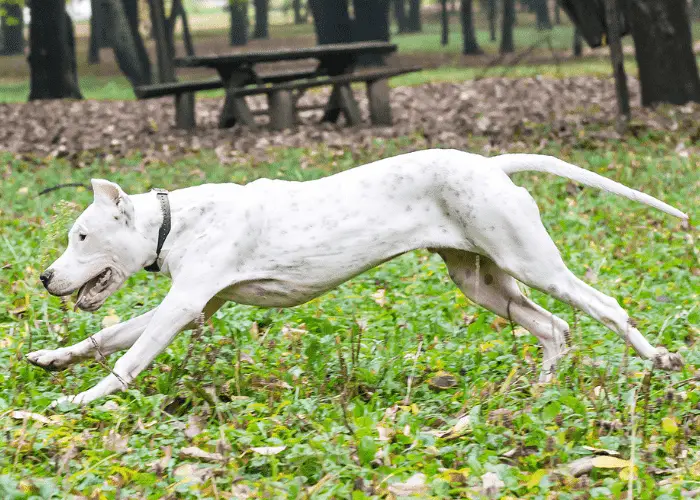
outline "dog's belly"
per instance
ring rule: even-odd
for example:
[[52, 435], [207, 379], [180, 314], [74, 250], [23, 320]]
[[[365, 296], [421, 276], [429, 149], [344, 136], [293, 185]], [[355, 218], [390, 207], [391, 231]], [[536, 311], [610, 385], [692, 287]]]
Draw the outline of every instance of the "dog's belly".
[[259, 279], [236, 284], [223, 290], [217, 296], [240, 304], [264, 307], [278, 307], [283, 308], [296, 306], [312, 300], [335, 287], [337, 285], [319, 286], [310, 286], [306, 283], [276, 279]]

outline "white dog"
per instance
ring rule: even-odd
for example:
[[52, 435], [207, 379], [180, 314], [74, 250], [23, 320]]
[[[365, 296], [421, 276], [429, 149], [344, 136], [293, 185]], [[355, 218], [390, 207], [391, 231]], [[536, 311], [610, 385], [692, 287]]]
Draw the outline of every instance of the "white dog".
[[550, 156], [513, 154], [489, 158], [453, 150], [434, 149], [392, 157], [315, 181], [301, 182], [261, 179], [244, 186], [233, 184], [208, 184], [167, 193], [157, 192], [128, 196], [118, 185], [104, 180], [93, 180], [94, 201], [70, 229], [68, 250], [40, 276], [49, 293], [62, 297], [78, 290], [76, 307], [93, 312], [133, 274], [147, 266], [171, 276], [173, 285], [162, 303], [150, 312], [103, 330], [73, 346], [29, 353], [31, 363], [49, 369], [62, 369], [76, 361], [129, 349], [115, 364], [113, 372], [88, 391], [65, 398], [82, 405], [126, 387], [184, 329], [190, 328], [203, 312], [207, 318], [227, 301], [263, 307], [290, 307], [305, 303], [364, 271], [414, 249], [427, 248], [443, 257], [453, 281], [468, 298], [501, 316], [510, 318], [534, 334], [543, 346], [543, 377], [546, 381], [565, 349], [568, 324], [525, 297], [518, 288], [517, 280], [580, 309], [621, 336], [640, 355], [664, 369], [681, 369], [681, 356], [650, 345], [615, 299], [600, 293], [570, 273], [541, 222], [537, 205], [526, 190], [513, 184], [508, 175], [520, 171], [547, 172], [635, 200], [684, 219], [686, 214], [652, 197]]

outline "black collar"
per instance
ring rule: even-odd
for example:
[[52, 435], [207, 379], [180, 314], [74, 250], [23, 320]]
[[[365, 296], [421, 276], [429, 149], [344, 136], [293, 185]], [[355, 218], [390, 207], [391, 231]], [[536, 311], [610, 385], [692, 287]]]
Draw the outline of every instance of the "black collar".
[[168, 196], [168, 191], [163, 189], [154, 188], [153, 191], [155, 191], [159, 200], [163, 219], [162, 223], [159, 229], [156, 253], [156, 257], [153, 263], [143, 268], [147, 271], [152, 272], [160, 272], [160, 267], [158, 261], [164, 243], [171, 229], [171, 217], [170, 206]]

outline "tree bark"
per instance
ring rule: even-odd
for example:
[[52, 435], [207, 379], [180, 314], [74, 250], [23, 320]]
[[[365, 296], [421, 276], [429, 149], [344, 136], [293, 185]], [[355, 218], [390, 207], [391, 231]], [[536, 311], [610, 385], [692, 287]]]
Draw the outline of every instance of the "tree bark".
[[185, 51], [188, 56], [194, 56], [195, 52], [186, 12], [182, 4], [182, 0], [173, 0], [171, 14], [168, 21], [168, 25], [169, 39], [172, 41], [174, 50], [174, 38], [175, 40], [174, 32], [178, 17], [181, 19], [183, 28], [183, 43], [185, 47]]
[[686, 0], [636, 0], [629, 3], [629, 16], [639, 70], [642, 105], [647, 106], [662, 102], [681, 104], [691, 101], [700, 102], [700, 81], [697, 64], [692, 48], [692, 39]]
[[129, 0], [125, 1], [119, 0], [102, 0], [103, 19], [109, 21], [106, 31], [110, 45], [113, 49], [118, 66], [133, 86], [142, 85], [151, 83], [151, 74], [150, 61], [138, 29], [138, 17], [134, 18], [133, 8], [135, 3], [129, 5]]
[[407, 32], [422, 32], [421, 13], [421, 0], [409, 0], [409, 8], [407, 20]]
[[497, 0], [487, 0], [487, 11], [489, 24], [490, 36], [490, 41], [496, 41], [496, 35], [497, 13]]
[[447, 0], [441, 0], [441, 45], [444, 46], [448, 45], [449, 41], [449, 15], [447, 5]]
[[158, 75], [158, 82], [162, 83], [175, 81], [174, 58], [174, 44], [168, 29], [163, 0], [149, 0], [152, 29], [156, 44], [156, 48]]
[[100, 49], [106, 46], [105, 19], [102, 2], [99, 0], [91, 0], [90, 34], [89, 40], [88, 63], [91, 64], [98, 64], [100, 61]]
[[408, 32], [408, 20], [406, 10], [406, 5], [405, 0], [393, 0], [394, 13], [396, 21], [398, 28], [398, 33], [404, 33]]
[[514, 52], [513, 31], [515, 16], [515, 0], [503, 0], [502, 36], [500, 48], [500, 53], [509, 53]]
[[348, 0], [309, 0], [309, 6], [313, 14], [314, 23], [318, 44], [341, 43], [347, 43], [352, 41], [352, 24], [348, 10]]
[[22, 5], [19, 3], [3, 3], [5, 11], [4, 15], [0, 14], [0, 32], [3, 38], [3, 42], [1, 46], [0, 54], [9, 55], [24, 54], [24, 38], [23, 31], [24, 25], [23, 20]]
[[611, 59], [615, 81], [618, 107], [618, 121], [617, 126], [618, 132], [623, 133], [627, 128], [627, 124], [630, 118], [630, 111], [629, 96], [620, 36], [620, 26], [619, 17], [616, 0], [605, 0], [605, 16], [606, 20], [608, 41], [610, 49]]
[[29, 100], [68, 98], [83, 99], [78, 84], [75, 56], [75, 46], [72, 21], [65, 10], [64, 0], [42, 0], [31, 7], [32, 20], [30, 24], [30, 53], [28, 57], [30, 68], [30, 91]]
[[555, 1], [554, 14], [555, 24], [560, 26], [561, 22], [561, 7], [558, 1], [556, 0]]
[[307, 23], [306, 22], [306, 18], [302, 17], [301, 7], [302, 9], [301, 0], [293, 0], [294, 24], [298, 25]]
[[582, 53], [582, 37], [579, 29], [575, 27], [574, 30], [573, 40], [572, 45], [573, 45], [572, 49], [574, 57], [581, 57]]
[[473, 20], [473, 0], [461, 0], [460, 9], [462, 29], [463, 39], [463, 54], [467, 55], [472, 54], [482, 54], [483, 52], [479, 46], [476, 37]]
[[247, 0], [229, 0], [229, 4], [231, 17], [230, 32], [230, 46], [242, 46], [247, 44], [248, 38], [248, 4]]
[[548, 0], [534, 0], [534, 5], [536, 17], [537, 29], [540, 30], [548, 30], [552, 28], [551, 20], [549, 15]]
[[[353, 41], [388, 41], [390, 37], [389, 18], [390, 0], [353, 0], [355, 18], [352, 24]], [[384, 57], [380, 55], [363, 55], [358, 61], [361, 66], [384, 65]]]
[[253, 38], [264, 39], [269, 38], [268, 20], [269, 6], [269, 0], [254, 0], [255, 16], [255, 24]]

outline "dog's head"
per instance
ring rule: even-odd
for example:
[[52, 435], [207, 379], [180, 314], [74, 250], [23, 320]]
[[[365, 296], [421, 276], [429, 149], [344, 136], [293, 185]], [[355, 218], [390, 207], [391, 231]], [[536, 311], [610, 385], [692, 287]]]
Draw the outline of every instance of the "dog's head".
[[106, 299], [122, 286], [128, 277], [141, 269], [147, 256], [143, 238], [134, 227], [134, 209], [131, 198], [116, 184], [102, 179], [92, 179], [94, 201], [78, 218], [68, 233], [68, 249], [39, 277], [51, 295], [66, 296], [78, 291], [76, 306], [86, 311], [95, 311], [104, 303]]

